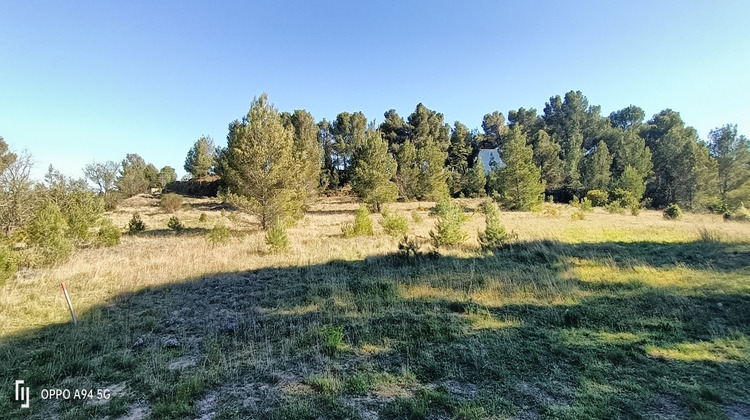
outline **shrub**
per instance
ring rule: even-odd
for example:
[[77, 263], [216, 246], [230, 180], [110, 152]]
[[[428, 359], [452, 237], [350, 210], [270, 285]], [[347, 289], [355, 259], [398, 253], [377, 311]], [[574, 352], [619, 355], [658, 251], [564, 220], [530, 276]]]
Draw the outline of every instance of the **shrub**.
[[436, 206], [436, 211], [439, 217], [438, 221], [434, 229], [430, 231], [430, 235], [436, 248], [442, 245], [456, 245], [466, 240], [467, 236], [462, 228], [466, 218], [463, 213], [463, 209], [450, 198], [443, 198]]
[[636, 216], [640, 215], [641, 207], [640, 203], [635, 202], [630, 204], [629, 209], [631, 213], [631, 215]]
[[485, 222], [486, 226], [485, 231], [478, 234], [480, 245], [485, 249], [494, 249], [501, 248], [508, 240], [508, 235], [500, 219], [500, 212], [499, 208], [495, 202], [491, 200], [488, 200], [482, 203], [481, 209], [485, 216]]
[[323, 348], [328, 352], [335, 353], [338, 351], [345, 350], [347, 347], [343, 340], [344, 338], [343, 326], [323, 326], [320, 331], [320, 336]]
[[141, 218], [139, 212], [134, 212], [132, 217], [127, 226], [129, 234], [133, 235], [142, 232], [146, 230], [146, 226]]
[[38, 253], [38, 258], [36, 263], [42, 265], [52, 265], [65, 261], [73, 252], [75, 248], [67, 236], [67, 232], [68, 228], [66, 220], [59, 207], [55, 204], [51, 202], [46, 202], [38, 208], [26, 229], [28, 235], [29, 243], [37, 249]]
[[183, 202], [183, 197], [177, 194], [173, 193], [162, 194], [159, 205], [161, 209], [168, 213], [174, 213], [179, 210], [182, 206]]
[[221, 243], [223, 244], [228, 242], [231, 238], [231, 234], [229, 229], [221, 223], [217, 223], [206, 235], [205, 237], [208, 242], [214, 245]]
[[621, 201], [614, 201], [606, 206], [605, 205], [606, 210], [611, 214], [624, 214], [625, 210], [622, 206], [620, 202]]
[[275, 222], [267, 232], [265, 240], [268, 245], [269, 245], [271, 252], [279, 252], [285, 250], [288, 246], [289, 242], [284, 222], [277, 218], [276, 224]]
[[360, 206], [355, 215], [355, 220], [353, 225], [349, 224], [342, 228], [345, 237], [349, 237], [371, 235], [373, 234], [373, 229], [372, 222], [369, 215], [370, 215], [368, 208], [364, 204]]
[[560, 207], [556, 206], [557, 205], [545, 203], [543, 206], [542, 210], [542, 214], [546, 216], [549, 216], [557, 218], [560, 217], [561, 213], [562, 213]]
[[398, 244], [399, 253], [406, 256], [415, 255], [415, 256], [419, 254], [420, 246], [421, 248], [420, 244], [416, 238], [412, 238], [405, 234]]
[[122, 194], [117, 191], [108, 191], [103, 195], [104, 201], [104, 207], [105, 211], [114, 211], [122, 200]]
[[585, 220], [585, 213], [582, 209], [578, 209], [572, 213], [571, 216], [571, 220], [577, 221], [578, 220]]
[[593, 208], [591, 200], [585, 197], [581, 200], [580, 205], [580, 210], [583, 212], [593, 212]]
[[66, 219], [68, 227], [67, 236], [80, 243], [88, 240], [90, 236], [90, 229], [95, 226], [104, 212], [104, 200], [89, 190], [74, 189], [65, 193], [58, 203], [62, 213]]
[[185, 229], [185, 227], [177, 216], [172, 216], [169, 220], [167, 224], [168, 228], [176, 232], [180, 232]]
[[609, 199], [609, 195], [607, 191], [599, 190], [590, 190], [586, 195], [586, 197], [591, 203], [594, 207], [602, 207], [607, 204]]
[[106, 218], [101, 222], [101, 225], [98, 231], [96, 245], [108, 247], [118, 245], [121, 240], [121, 233], [120, 229], [115, 226], [110, 219]]
[[417, 210], [413, 210], [411, 215], [412, 217], [412, 221], [417, 224], [424, 222], [422, 217]]
[[9, 247], [4, 244], [0, 243], [0, 286], [4, 285], [6, 281], [12, 277], [15, 273], [17, 269], [17, 265], [15, 257]]
[[682, 218], [682, 213], [681, 209], [678, 204], [671, 204], [664, 210], [663, 215], [664, 218], [670, 220], [678, 220]]
[[740, 207], [736, 211], [732, 213], [727, 212], [723, 215], [725, 220], [730, 220], [744, 222], [750, 222], [750, 211], [744, 206], [743, 202]]
[[383, 218], [380, 222], [384, 230], [387, 234], [391, 236], [396, 237], [402, 236], [406, 234], [408, 230], [408, 223], [407, 219], [403, 215], [397, 214], [390, 214], [385, 208], [382, 213]]
[[199, 222], [203, 223], [207, 222], [208, 218], [206, 214], [205, 213], [201, 213], [199, 217]]

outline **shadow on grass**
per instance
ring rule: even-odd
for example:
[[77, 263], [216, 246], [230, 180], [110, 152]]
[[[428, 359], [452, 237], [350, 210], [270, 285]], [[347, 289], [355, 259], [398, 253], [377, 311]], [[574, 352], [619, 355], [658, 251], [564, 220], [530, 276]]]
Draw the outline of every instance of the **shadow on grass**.
[[[750, 388], [750, 295], [714, 288], [689, 290], [650, 286], [648, 278], [622, 283], [592, 282], [569, 276], [577, 258], [603, 262], [603, 266], [689, 267], [709, 274], [717, 269], [741, 277], [750, 268], [747, 245], [692, 243], [627, 243], [571, 244], [542, 241], [516, 244], [502, 251], [475, 258], [391, 255], [352, 262], [336, 261], [319, 265], [224, 273], [120, 295], [80, 316], [79, 326], [53, 325], [0, 339], [0, 388], [4, 390], [0, 410], [11, 418], [34, 417], [91, 418], [124, 415], [138, 406], [148, 406], [153, 418], [188, 418], [210, 413], [222, 418], [362, 418], [375, 411], [382, 418], [483, 417], [634, 418], [668, 415], [723, 418], [722, 407], [750, 404], [745, 390]], [[111, 402], [99, 405], [80, 401], [43, 401], [38, 391], [44, 388], [107, 388], [119, 389]], [[23, 379], [32, 389], [32, 409], [25, 411], [11, 398], [14, 379]]]

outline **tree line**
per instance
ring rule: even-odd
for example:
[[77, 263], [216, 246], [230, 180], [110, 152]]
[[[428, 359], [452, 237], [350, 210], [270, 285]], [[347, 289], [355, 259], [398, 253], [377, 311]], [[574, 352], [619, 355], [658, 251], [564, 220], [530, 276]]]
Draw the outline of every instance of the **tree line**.
[[[562, 96], [552, 96], [540, 115], [535, 108], [511, 110], [507, 116], [497, 111], [484, 115], [481, 130], [471, 130], [459, 121], [449, 126], [442, 115], [420, 103], [405, 120], [393, 108], [384, 113], [384, 121], [377, 125], [360, 112], [341, 112], [334, 120], [316, 121], [308, 111], [279, 112], [268, 101], [267, 94], [255, 99], [246, 117], [230, 124], [226, 147], [215, 147], [209, 138], [201, 137], [189, 151], [184, 168], [196, 178], [211, 173], [221, 176], [225, 188], [223, 197], [260, 216], [264, 228], [275, 218], [299, 215], [306, 202], [319, 191], [349, 187], [361, 200], [378, 210], [382, 204], [400, 199], [437, 200], [444, 196], [494, 197], [508, 209], [528, 210], [538, 206], [545, 199], [563, 202], [590, 194], [600, 202], [616, 202], [624, 206], [663, 208], [673, 203], [697, 211], [728, 212], [750, 199], [750, 143], [731, 123], [711, 131], [706, 142], [671, 109], [665, 109], [646, 121], [643, 109], [632, 105], [605, 116], [579, 91], [571, 91]], [[493, 162], [487, 175], [478, 150], [497, 147], [502, 161]]]

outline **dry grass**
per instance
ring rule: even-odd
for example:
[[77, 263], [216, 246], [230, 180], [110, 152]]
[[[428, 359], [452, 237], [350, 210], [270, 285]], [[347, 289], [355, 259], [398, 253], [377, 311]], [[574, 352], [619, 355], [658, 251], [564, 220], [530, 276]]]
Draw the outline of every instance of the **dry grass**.
[[[375, 236], [347, 239], [341, 233], [342, 226], [352, 222], [359, 204], [350, 197], [323, 198], [312, 206], [298, 225], [289, 229], [290, 246], [288, 252], [281, 254], [267, 254], [263, 233], [253, 217], [226, 209], [222, 216], [222, 205], [214, 200], [189, 198], [184, 201], [191, 209], [178, 211], [177, 216], [191, 232], [178, 236], [167, 229], [167, 222], [172, 215], [159, 210], [159, 198], [143, 194], [126, 200], [116, 211], [107, 213], [116, 226], [125, 227], [133, 212], [140, 212], [148, 228], [144, 234], [136, 236], [124, 235], [120, 247], [81, 250], [66, 263], [54, 268], [22, 272], [17, 280], [4, 286], [0, 295], [0, 337], [26, 329], [67, 321], [68, 316], [60, 287], [60, 282], [66, 282], [76, 309], [82, 312], [119, 294], [136, 291], [147, 287], [179, 282], [222, 273], [242, 272], [267, 267], [287, 267], [326, 263], [333, 260], [356, 260], [396, 252], [397, 240], [385, 235], [378, 221], [383, 217], [379, 214], [372, 214]], [[644, 211], [638, 216], [614, 215], [598, 208], [583, 221], [572, 221], [568, 215], [576, 210], [566, 205], [556, 205], [562, 210], [559, 218], [531, 212], [502, 212], [502, 220], [508, 232], [517, 232], [519, 241], [551, 240], [568, 243], [631, 242], [647, 240], [657, 242], [683, 242], [699, 240], [707, 230], [727, 241], [741, 241], [750, 239], [750, 224], [726, 222], [718, 215], [688, 214], [680, 221], [665, 221], [659, 211]], [[435, 205], [431, 202], [392, 203], [391, 212], [409, 215], [417, 211], [424, 221], [416, 226], [409, 216], [409, 235], [427, 238], [437, 218], [428, 211]], [[477, 231], [484, 228], [484, 219], [478, 208], [482, 200], [460, 198], [458, 201], [471, 216], [464, 227], [469, 236], [467, 247], [440, 252], [462, 256], [479, 249]], [[211, 228], [217, 221], [243, 233], [228, 244], [214, 246], [205, 241], [202, 230]], [[700, 273], [691, 276], [690, 270], [678, 269], [652, 276], [662, 282], [672, 277], [675, 283], [684, 283], [699, 279]], [[607, 271], [596, 262], [593, 270], [578, 266], [576, 276], [600, 278]], [[475, 299], [496, 301], [491, 291], [475, 292]], [[429, 286], [421, 286], [424, 290], [410, 290], [409, 295], [430, 294]], [[627, 280], [628, 275], [620, 273], [609, 278]], [[200, 223], [200, 213], [206, 213], [208, 221]], [[506, 303], [510, 297], [505, 293], [502, 299]]]
[[[457, 199], [469, 217], [464, 229], [470, 236], [464, 245], [417, 258], [384, 257], [398, 251], [398, 240], [383, 233], [379, 214], [372, 214], [375, 235], [344, 239], [341, 226], [353, 222], [358, 203], [348, 197], [323, 198], [311, 206], [302, 221], [288, 229], [289, 247], [284, 253], [270, 253], [256, 219], [233, 211], [211, 199], [188, 199], [176, 215], [187, 228], [180, 235], [166, 228], [170, 215], [159, 209], [159, 198], [145, 195], [127, 199], [119, 209], [106, 215], [123, 229], [134, 211], [140, 212], [148, 230], [136, 236], [124, 235], [120, 246], [80, 250], [67, 262], [57, 267], [23, 272], [0, 288], [0, 354], [25, 361], [27, 349], [38, 355], [60, 349], [63, 361], [37, 367], [0, 367], [5, 377], [28, 371], [43, 372], [34, 384], [59, 385], [45, 376], [50, 371], [79, 381], [125, 383], [130, 390], [103, 408], [47, 405], [44, 415], [117, 415], [143, 408], [156, 419], [223, 410], [224, 417], [317, 418], [368, 417], [370, 412], [385, 418], [419, 418], [446, 414], [461, 418], [540, 417], [542, 413], [568, 418], [639, 417], [657, 393], [675, 389], [692, 404], [691, 413], [718, 414], [715, 393], [727, 404], [742, 398], [735, 389], [750, 384], [747, 374], [750, 312], [742, 309], [749, 292], [747, 261], [750, 224], [723, 221], [720, 216], [687, 214], [679, 221], [666, 221], [658, 211], [642, 211], [639, 216], [614, 215], [598, 208], [581, 221], [570, 220], [571, 206], [553, 205], [559, 214], [502, 212], [506, 231], [518, 234], [517, 242], [495, 254], [481, 252], [476, 236], [486, 223], [478, 208], [482, 200]], [[388, 211], [408, 216], [410, 236], [426, 239], [437, 220], [430, 212], [433, 202], [392, 203]], [[69, 315], [59, 284], [65, 281], [78, 314], [85, 314], [75, 336], [66, 337]], [[204, 236], [216, 223], [227, 225], [233, 235], [228, 244], [212, 245]], [[175, 335], [182, 344], [179, 350], [162, 345], [163, 339]], [[101, 379], [94, 376], [108, 363], [115, 367]], [[134, 348], [134, 340], [144, 338], [146, 345]], [[237, 400], [216, 399], [216, 395], [230, 395]], [[420, 214], [422, 222], [414, 224], [412, 214]], [[683, 381], [687, 375], [697, 375], [695, 381]], [[320, 344], [324, 334], [332, 344]], [[664, 375], [654, 383], [653, 372]]]

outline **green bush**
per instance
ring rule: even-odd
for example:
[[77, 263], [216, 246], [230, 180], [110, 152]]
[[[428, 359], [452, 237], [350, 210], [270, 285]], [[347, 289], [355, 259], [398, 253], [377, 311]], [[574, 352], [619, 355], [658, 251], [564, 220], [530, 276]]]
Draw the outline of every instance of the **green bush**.
[[117, 207], [123, 198], [121, 193], [117, 191], [108, 191], [103, 195], [104, 201], [104, 207], [105, 211], [113, 211], [117, 209]]
[[121, 233], [120, 229], [115, 226], [110, 219], [106, 218], [102, 220], [101, 225], [98, 231], [96, 244], [100, 246], [106, 246], [104, 247], [114, 246], [119, 244], [121, 240]]
[[364, 204], [360, 206], [355, 215], [355, 220], [353, 225], [349, 224], [344, 226], [342, 230], [345, 237], [363, 236], [368, 235], [373, 235], [373, 227], [368, 208]]
[[205, 238], [208, 242], [214, 245], [219, 244], [223, 244], [229, 242], [231, 237], [231, 233], [229, 229], [221, 223], [217, 223], [206, 235]]
[[625, 210], [621, 204], [620, 201], [613, 201], [604, 208], [611, 214], [624, 214]]
[[0, 286], [4, 285], [8, 279], [10, 279], [15, 273], [17, 269], [17, 264], [16, 259], [13, 253], [9, 247], [4, 244], [0, 243]]
[[585, 220], [585, 213], [582, 209], [578, 209], [572, 213], [571, 216], [571, 220], [577, 221], [580, 220]]
[[172, 216], [169, 220], [167, 224], [168, 228], [174, 231], [179, 233], [185, 229], [185, 227], [177, 216]]
[[586, 197], [585, 197], [581, 200], [580, 205], [580, 210], [583, 212], [593, 212], [593, 207], [592, 203], [590, 199]]
[[87, 190], [76, 189], [66, 193], [61, 199], [60, 203], [61, 211], [66, 218], [68, 227], [67, 236], [80, 243], [89, 240], [91, 228], [95, 227], [98, 221], [104, 212], [105, 206], [104, 199]]
[[335, 353], [346, 349], [347, 347], [343, 340], [344, 338], [343, 326], [323, 326], [320, 331], [320, 337], [322, 342], [322, 346], [328, 353]]
[[590, 190], [586, 195], [586, 197], [591, 203], [594, 207], [602, 207], [607, 205], [609, 198], [609, 194], [607, 191], [599, 190]]
[[463, 242], [467, 239], [467, 235], [462, 229], [466, 219], [462, 208], [450, 198], [444, 198], [439, 201], [435, 208], [439, 218], [434, 229], [430, 231], [430, 235], [436, 248], [444, 245], [456, 245]]
[[183, 203], [183, 197], [177, 194], [173, 193], [162, 194], [159, 205], [161, 209], [168, 213], [174, 213], [182, 207]]
[[486, 226], [485, 231], [478, 234], [480, 245], [485, 249], [494, 249], [501, 248], [508, 240], [508, 235], [500, 219], [500, 210], [497, 204], [491, 200], [487, 200], [482, 203], [481, 209], [485, 216], [485, 222]]
[[146, 230], [146, 226], [140, 216], [139, 212], [134, 212], [131, 219], [127, 225], [128, 233], [132, 235], [142, 232]]
[[664, 210], [663, 215], [664, 218], [670, 220], [678, 220], [682, 218], [682, 211], [678, 204], [671, 204]]
[[275, 222], [267, 232], [265, 240], [268, 245], [269, 245], [271, 252], [280, 252], [284, 250], [288, 247], [289, 240], [287, 235], [285, 223], [279, 219], [277, 219], [276, 224]]
[[199, 222], [203, 223], [207, 222], [208, 218], [206, 214], [205, 213], [201, 213], [199, 217]]
[[402, 236], [406, 234], [408, 230], [408, 222], [406, 217], [402, 215], [398, 214], [393, 214], [389, 213], [387, 209], [384, 209], [382, 213], [383, 218], [380, 223], [384, 230], [386, 234], [391, 236], [396, 237]]
[[52, 265], [63, 262], [68, 259], [73, 252], [75, 248], [67, 236], [68, 225], [66, 220], [59, 207], [54, 203], [47, 201], [40, 206], [36, 211], [26, 230], [30, 244], [35, 248], [38, 256], [34, 264], [43, 265]]
[[744, 206], [743, 202], [740, 207], [736, 211], [731, 213], [729, 212], [724, 213], [724, 220], [730, 220], [744, 222], [750, 222], [750, 211]]

